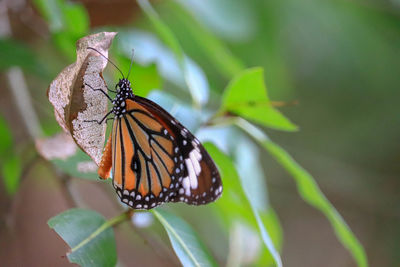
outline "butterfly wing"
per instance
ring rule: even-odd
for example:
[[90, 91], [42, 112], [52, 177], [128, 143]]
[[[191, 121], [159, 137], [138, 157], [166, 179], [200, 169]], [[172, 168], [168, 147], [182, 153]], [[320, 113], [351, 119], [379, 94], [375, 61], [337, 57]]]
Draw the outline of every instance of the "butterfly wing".
[[177, 194], [171, 201], [180, 201], [195, 205], [207, 204], [219, 198], [222, 192], [222, 182], [217, 167], [208, 153], [196, 137], [165, 110], [155, 103], [145, 98], [135, 96], [135, 100], [152, 113], [159, 121], [163, 123], [174, 138], [174, 150], [177, 150], [178, 161], [174, 164], [179, 165], [180, 170], [178, 182], [175, 186]]
[[135, 98], [126, 100], [127, 113], [114, 120], [111, 139], [111, 144], [113, 183], [117, 193], [123, 202], [136, 209], [149, 209], [170, 201], [176, 202], [180, 201], [196, 205], [205, 204], [215, 200], [222, 194], [222, 183], [217, 168], [208, 153], [197, 139], [184, 127], [168, 113], [154, 102], [141, 97], [135, 96]]

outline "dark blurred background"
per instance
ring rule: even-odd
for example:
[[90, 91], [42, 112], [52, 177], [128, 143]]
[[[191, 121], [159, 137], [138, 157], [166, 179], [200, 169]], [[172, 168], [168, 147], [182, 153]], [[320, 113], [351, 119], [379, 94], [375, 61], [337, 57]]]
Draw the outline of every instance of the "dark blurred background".
[[[327, 1], [307, 0], [257, 0], [152, 1], [159, 14], [176, 35], [186, 53], [199, 64], [207, 75], [212, 91], [220, 95], [230, 78], [219, 74], [199, 46], [200, 40], [195, 38], [191, 32], [193, 23], [200, 23], [229, 48], [247, 67], [260, 66], [265, 68], [266, 82], [271, 99], [299, 103], [279, 108], [283, 113], [301, 128], [298, 132], [290, 133], [266, 129], [268, 135], [290, 152], [299, 163], [313, 175], [322, 190], [342, 215], [365, 248], [371, 266], [400, 266], [400, 163], [400, 110], [398, 102], [400, 98], [400, 0], [331, 0]], [[55, 173], [48, 162], [35, 157], [32, 139], [32, 130], [27, 129], [9, 83], [10, 73], [4, 70], [0, 75], [0, 112], [10, 127], [16, 152], [23, 155], [20, 187], [15, 196], [9, 196], [0, 182], [0, 260], [3, 266], [50, 266], [69, 265], [63, 255], [68, 247], [47, 227], [46, 220], [71, 206], [60, 181], [54, 179]], [[270, 200], [281, 221], [284, 235], [282, 258], [285, 266], [355, 266], [349, 254], [338, 241], [325, 217], [300, 199], [292, 179], [271, 157], [264, 154], [264, 168], [269, 188]], [[30, 47], [36, 57], [43, 65], [28, 65], [23, 68], [23, 76], [35, 109], [46, 133], [52, 133], [59, 130], [46, 97], [46, 90], [53, 77], [74, 60], [61, 52], [52, 44], [58, 42], [49, 34], [49, 25], [40, 14], [37, 3], [42, 1], [4, 0], [0, 4], [0, 33], [2, 37], [11, 37], [19, 44], [14, 47], [2, 46], [0, 54], [3, 58], [18, 50], [20, 45]], [[151, 26], [134, 1], [122, 0], [110, 1], [87, 0], [69, 2], [82, 4], [88, 15], [91, 31], [140, 29], [151, 31]], [[163, 264], [178, 265], [168, 248], [159, 253], [170, 255], [168, 263], [162, 261], [162, 257], [152, 257], [153, 250], [136, 235], [120, 237], [117, 232], [119, 258], [127, 267], [134, 256], [137, 265], [148, 266]], [[102, 191], [85, 180], [75, 180], [71, 186], [100, 195]], [[111, 203], [96, 208], [108, 217], [114, 208]]]

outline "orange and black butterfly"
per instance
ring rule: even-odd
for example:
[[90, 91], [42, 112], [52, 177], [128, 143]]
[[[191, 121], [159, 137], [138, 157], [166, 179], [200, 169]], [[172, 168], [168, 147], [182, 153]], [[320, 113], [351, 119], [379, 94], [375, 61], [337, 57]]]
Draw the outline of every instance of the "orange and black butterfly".
[[[183, 202], [194, 205], [200, 205], [215, 201], [222, 195], [222, 182], [216, 166], [210, 156], [196, 137], [165, 110], [155, 103], [145, 98], [135, 95], [132, 90], [130, 81], [126, 78], [122, 78], [116, 86], [116, 94], [113, 100], [103, 91], [112, 102], [113, 108], [107, 115], [114, 115], [111, 135], [108, 139], [98, 171], [100, 178], [107, 179], [112, 174], [113, 185], [121, 201], [135, 209], [150, 209], [167, 202]], [[98, 123], [103, 122], [106, 117]]]

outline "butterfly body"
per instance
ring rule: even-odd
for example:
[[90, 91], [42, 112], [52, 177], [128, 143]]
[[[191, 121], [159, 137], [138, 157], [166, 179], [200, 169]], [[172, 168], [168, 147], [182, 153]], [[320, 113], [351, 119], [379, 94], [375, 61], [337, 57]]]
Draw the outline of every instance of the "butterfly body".
[[131, 88], [130, 81], [127, 79], [120, 79], [119, 83], [116, 85], [117, 93], [113, 100], [112, 101], [113, 106], [114, 104], [112, 111], [116, 118], [117, 117], [122, 117], [122, 115], [126, 113], [126, 99], [132, 99], [135, 97]]
[[112, 102], [114, 106], [112, 110], [114, 117], [112, 133], [108, 140], [98, 172], [101, 179], [107, 179], [112, 172], [113, 185], [121, 201], [135, 209], [150, 209], [167, 202], [183, 202], [194, 205], [206, 204], [219, 198], [222, 192], [222, 183], [217, 168], [209, 155], [197, 138], [166, 111], [155, 103], [149, 100], [133, 94], [129, 80], [121, 78], [116, 87], [117, 93]]

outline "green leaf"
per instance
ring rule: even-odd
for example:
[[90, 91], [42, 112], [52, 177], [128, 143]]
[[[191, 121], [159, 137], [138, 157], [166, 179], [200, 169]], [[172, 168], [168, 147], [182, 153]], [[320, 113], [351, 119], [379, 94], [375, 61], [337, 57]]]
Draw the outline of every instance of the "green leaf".
[[184, 54], [182, 49], [179, 43], [172, 32], [168, 27], [160, 18], [149, 2], [150, 1], [144, 0], [137, 0], [138, 3], [141, 8], [146, 14], [147, 15], [162, 39], [165, 43], [166, 45], [170, 47], [170, 48], [177, 57], [180, 62], [182, 62], [184, 58]]
[[63, 11], [65, 27], [70, 34], [79, 38], [84, 35], [89, 31], [89, 18], [86, 10], [84, 6], [83, 5], [69, 2], [64, 4], [62, 11]]
[[199, 46], [203, 51], [203, 55], [208, 58], [208, 60], [214, 64], [221, 74], [225, 76], [226, 78], [230, 78], [238, 73], [245, 68], [242, 62], [234, 56], [225, 44], [218, 39], [212, 33], [190, 14], [181, 6], [187, 3], [182, 1], [178, 1], [179, 3], [170, 3], [174, 10], [174, 14], [182, 23], [182, 27], [188, 28], [188, 31]]
[[28, 67], [32, 67], [35, 63], [35, 57], [33, 52], [25, 45], [17, 41], [9, 39], [0, 39], [0, 56], [2, 60], [0, 62], [0, 69], [4, 70], [13, 66]]
[[223, 183], [223, 193], [216, 203], [223, 215], [222, 217], [226, 224], [232, 223], [235, 219], [242, 218], [248, 223], [254, 226], [257, 226], [252, 215], [250, 204], [246, 197], [239, 177], [236, 171], [236, 169], [231, 159], [217, 148], [216, 146], [211, 143], [207, 142], [203, 144], [203, 145], [216, 163], [219, 169]]
[[264, 211], [268, 209], [268, 204], [267, 187], [263, 171], [259, 157], [259, 152], [257, 146], [253, 143], [245, 136], [238, 136], [235, 141], [235, 149], [234, 153], [235, 157], [235, 165], [240, 177], [242, 187], [249, 201], [253, 207], [257, 210]]
[[65, 0], [34, 0], [34, 4], [41, 14], [47, 21], [50, 28], [50, 31], [54, 33], [63, 31], [67, 34], [72, 34], [79, 38], [88, 31], [89, 27], [89, 22], [88, 15], [83, 5], [64, 1]]
[[[255, 37], [257, 28], [259, 22], [253, 17], [256, 15], [252, 5], [247, 2], [239, 0], [221, 0], [217, 1], [211, 0], [205, 0], [201, 1], [193, 0], [175, 0], [187, 9], [193, 19], [195, 18], [211, 31], [217, 35], [221, 39], [233, 42], [243, 42], [250, 41], [252, 37]], [[191, 24], [191, 21], [186, 22]]]
[[[78, 264], [81, 266], [115, 266], [117, 261], [116, 246], [113, 230], [109, 227], [115, 223], [116, 219], [112, 220], [106, 222], [103, 216], [96, 212], [91, 210], [79, 209], [70, 209], [50, 219], [48, 222], [49, 227], [55, 230], [71, 248], [70, 252], [67, 255], [70, 262]], [[123, 219], [118, 217], [118, 220]]]
[[93, 171], [81, 172], [78, 168], [79, 164], [91, 162], [93, 161], [89, 156], [80, 149], [78, 149], [75, 155], [72, 156], [64, 160], [65, 159], [53, 159], [52, 162], [54, 164], [64, 172], [74, 177], [85, 179], [94, 180], [99, 180], [99, 177], [97, 173], [97, 169]]
[[0, 39], [0, 71], [14, 66], [18, 66], [24, 69], [43, 77], [47, 74], [46, 67], [41, 64], [38, 60], [31, 48], [20, 42], [15, 40], [9, 39]]
[[174, 250], [181, 262], [183, 266], [195, 266], [199, 267], [208, 266], [217, 266], [217, 264], [192, 228], [184, 221], [180, 218], [164, 210], [158, 209], [152, 211], [156, 217], [164, 227], [167, 232]]
[[[131, 70], [130, 76], [132, 79], [133, 92], [137, 95], [144, 97], [148, 95], [151, 90], [158, 89], [158, 90], [162, 89], [162, 85], [161, 78], [158, 73], [156, 64], [140, 65], [134, 62]], [[127, 75], [129, 69], [131, 64], [131, 59], [121, 55], [117, 55], [116, 58], [116, 63], [119, 68], [126, 71], [125, 75]], [[117, 80], [119, 79], [121, 74], [119, 72], [115, 72], [114, 79]]]
[[34, 0], [33, 2], [41, 14], [46, 20], [47, 21], [51, 31], [53, 32], [61, 30], [63, 27], [63, 20], [62, 13], [59, 0]]
[[132, 67], [132, 71], [134, 74], [133, 91], [134, 89], [135, 94], [142, 96], [146, 96], [151, 90], [158, 89], [162, 89], [161, 79], [159, 75], [158, 74], [156, 64], [151, 64], [147, 66], [143, 66], [136, 64], [135, 63]]
[[238, 126], [250, 135], [278, 161], [292, 176], [295, 179], [300, 195], [305, 201], [319, 210], [325, 215], [330, 222], [339, 240], [349, 251], [359, 266], [364, 267], [368, 266], [366, 255], [364, 249], [339, 213], [323, 194], [312, 176], [304, 169], [283, 149], [275, 143], [273, 142], [263, 133], [259, 129], [242, 119], [239, 119], [236, 124]]
[[[281, 234], [280, 227], [276, 225], [277, 220], [273, 221], [270, 209], [266, 208], [262, 210], [258, 208], [259, 204], [252, 200], [252, 194], [259, 195], [259, 192], [255, 193], [254, 191], [260, 188], [248, 187], [248, 193], [246, 194], [241, 181], [234, 165], [230, 158], [223, 153], [215, 146], [210, 143], [204, 143], [206, 148], [219, 168], [223, 181], [224, 190], [220, 199], [216, 202], [217, 206], [222, 210], [223, 217], [227, 217], [227, 223], [231, 222], [235, 219], [239, 219], [251, 225], [254, 229], [258, 229], [260, 233], [265, 245], [272, 260], [270, 263], [274, 263], [278, 266], [282, 266], [281, 260], [279, 254], [269, 233], [269, 230], [274, 231], [275, 242], [277, 243], [281, 241]], [[269, 228], [265, 227], [268, 223]]]
[[185, 55], [183, 50], [178, 41], [175, 37], [173, 33], [170, 29], [160, 18], [149, 2], [148, 0], [137, 0], [138, 4], [148, 17], [153, 24], [156, 30], [161, 38], [167, 46], [171, 49], [175, 56], [178, 62], [180, 68], [183, 74], [184, 79], [194, 101], [194, 105], [198, 107], [205, 104], [208, 100], [208, 86], [199, 86], [200, 82], [204, 83], [205, 76], [198, 75], [199, 71], [195, 69], [196, 67]]
[[[277, 215], [274, 210], [270, 207], [269, 207], [267, 211], [260, 211], [259, 213], [261, 220], [269, 235], [275, 247], [281, 250], [282, 245], [283, 241], [283, 231], [279, 221], [279, 219]], [[274, 259], [271, 253], [263, 253], [260, 258], [256, 265], [261, 266], [269, 266], [273, 264], [274, 264]]]
[[263, 69], [259, 67], [247, 69], [236, 76], [228, 85], [224, 92], [221, 110], [220, 112], [230, 112], [268, 127], [280, 130], [293, 131], [297, 130], [297, 126], [291, 122], [272, 106], [268, 96], [264, 81]]
[[[135, 54], [134, 61], [142, 65], [147, 65], [151, 63], [155, 63], [160, 76], [165, 80], [177, 86], [181, 89], [186, 90], [190, 93], [192, 99], [199, 104], [203, 105], [209, 100], [209, 90], [210, 90], [207, 78], [203, 70], [190, 58], [185, 56], [182, 64], [170, 49], [163, 44], [154, 34], [138, 30], [130, 30], [128, 31], [120, 31], [119, 38], [116, 43], [118, 47], [117, 50], [122, 51], [125, 56], [131, 58], [132, 48], [133, 46], [135, 49]], [[136, 78], [133, 75], [133, 80]]]
[[0, 117], [0, 158], [4, 158], [8, 156], [9, 154], [9, 152], [12, 147], [13, 143], [13, 139], [12, 134], [6, 121], [1, 115]]
[[71, 59], [75, 59], [75, 42], [89, 31], [89, 17], [83, 5], [63, 0], [34, 0], [35, 5], [41, 14], [47, 21], [51, 32], [53, 41], [61, 51]]
[[71, 60], [74, 60], [76, 57], [76, 50], [75, 43], [79, 38], [73, 36], [64, 32], [56, 32], [52, 34], [52, 40], [57, 48], [65, 55]]
[[179, 121], [187, 128], [194, 133], [201, 125], [201, 123], [205, 121], [204, 114], [206, 112], [200, 112], [187, 105], [187, 104], [173, 96], [165, 92], [161, 91], [152, 91], [147, 98], [153, 101], [162, 107], [173, 115]]
[[8, 194], [13, 195], [17, 190], [19, 186], [20, 178], [22, 170], [21, 162], [19, 157], [11, 153], [8, 157], [4, 158], [2, 163], [1, 166], [1, 171], [5, 188]]
[[17, 191], [19, 184], [22, 168], [20, 158], [14, 154], [13, 147], [13, 139], [12, 134], [6, 121], [1, 115], [0, 118], [0, 163], [1, 173], [7, 194], [13, 195]]

